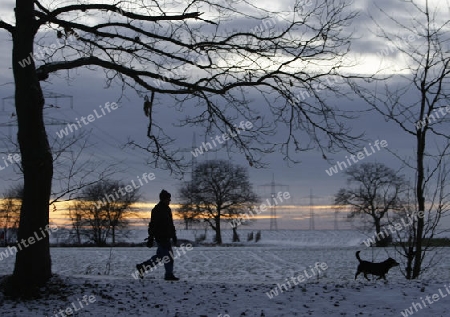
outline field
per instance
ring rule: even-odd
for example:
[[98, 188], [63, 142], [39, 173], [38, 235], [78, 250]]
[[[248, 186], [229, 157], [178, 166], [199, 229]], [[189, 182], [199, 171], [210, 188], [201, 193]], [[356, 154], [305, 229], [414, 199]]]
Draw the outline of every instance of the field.
[[[168, 316], [172, 317], [203, 316], [213, 317], [262, 316], [407, 316], [405, 310], [410, 308], [413, 316], [447, 316], [450, 305], [450, 253], [443, 248], [435, 267], [429, 270], [419, 281], [405, 281], [398, 267], [392, 269], [387, 276], [388, 281], [365, 281], [361, 275], [355, 282], [354, 277], [357, 264], [354, 251], [361, 250], [362, 259], [381, 261], [391, 255], [400, 262], [401, 258], [391, 248], [385, 249], [368, 248], [361, 244], [363, 236], [351, 231], [291, 231], [269, 232], [264, 231], [260, 242], [246, 242], [234, 247], [195, 247], [191, 250], [178, 248], [174, 272], [182, 279], [177, 282], [168, 282], [163, 280], [164, 269], [160, 267], [146, 275], [142, 282], [133, 276], [135, 264], [149, 258], [156, 249], [140, 248], [52, 248], [53, 272], [59, 275], [55, 282], [55, 292], [46, 298], [25, 302], [15, 302], [0, 296], [0, 316]], [[14, 256], [1, 260], [2, 274], [13, 273]], [[186, 231], [181, 238], [191, 238]]]

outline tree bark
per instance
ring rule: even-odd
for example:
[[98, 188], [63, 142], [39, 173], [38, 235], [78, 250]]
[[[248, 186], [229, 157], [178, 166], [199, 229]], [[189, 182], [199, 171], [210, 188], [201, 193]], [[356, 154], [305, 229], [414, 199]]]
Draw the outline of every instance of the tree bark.
[[406, 279], [412, 279], [412, 273], [413, 269], [412, 266], [414, 259], [414, 241], [412, 241], [412, 239], [411, 234], [410, 236], [407, 243], [408, 243], [407, 251], [406, 254], [407, 262], [405, 270], [406, 270]]
[[220, 220], [221, 222], [220, 212], [219, 215], [215, 217], [215, 221], [216, 227], [215, 225], [216, 239], [216, 243], [220, 245], [221, 243], [222, 245], [221, 229], [221, 225]]
[[237, 228], [236, 226], [232, 228], [233, 232], [233, 237], [232, 241], [235, 242], [240, 242], [239, 236], [237, 232]]
[[13, 276], [15, 286], [35, 286], [45, 284], [51, 276], [51, 264], [49, 244], [49, 203], [53, 170], [52, 156], [44, 124], [43, 115], [44, 99], [42, 90], [36, 73], [36, 69], [33, 59], [30, 65], [23, 67], [18, 62], [30, 57], [33, 52], [33, 47], [35, 32], [34, 2], [30, 0], [17, 0], [15, 9], [16, 19], [16, 27], [13, 37], [13, 52], [12, 59], [15, 84], [15, 102], [18, 124], [18, 141], [21, 154], [24, 182], [24, 193], [21, 208], [18, 239], [21, 250], [18, 248]]
[[115, 239], [115, 225], [113, 225], [112, 228], [112, 243], [114, 246], [116, 242]]
[[[377, 237], [380, 237], [381, 227], [381, 219], [375, 216], [373, 216], [375, 226], [375, 230]], [[376, 247], [382, 247], [384, 243], [384, 239], [382, 240], [378, 238], [376, 240]]]
[[[424, 166], [423, 159], [424, 161], [425, 144], [425, 140], [426, 127], [423, 131], [417, 131], [417, 171], [416, 194], [418, 206], [419, 211], [425, 211], [425, 200], [423, 191], [424, 175]], [[421, 272], [422, 258], [422, 245], [424, 225], [424, 217], [418, 217], [417, 221], [416, 242], [415, 240], [414, 262], [412, 275], [412, 279], [418, 278]]]

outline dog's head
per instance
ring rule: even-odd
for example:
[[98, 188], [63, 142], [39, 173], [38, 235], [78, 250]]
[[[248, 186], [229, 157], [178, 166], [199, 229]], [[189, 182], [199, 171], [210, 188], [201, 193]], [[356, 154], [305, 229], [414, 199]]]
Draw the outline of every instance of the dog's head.
[[392, 258], [388, 258], [386, 261], [386, 262], [390, 268], [397, 266], [399, 266], [399, 263], [395, 260]]

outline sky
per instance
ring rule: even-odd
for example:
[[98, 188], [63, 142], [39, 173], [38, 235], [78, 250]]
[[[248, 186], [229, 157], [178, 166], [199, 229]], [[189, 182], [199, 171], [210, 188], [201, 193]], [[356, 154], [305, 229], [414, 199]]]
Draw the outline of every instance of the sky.
[[[143, 101], [132, 91], [127, 91], [121, 98], [121, 87], [115, 86], [107, 88], [105, 82], [105, 73], [101, 70], [78, 69], [69, 73], [61, 72], [42, 83], [47, 99], [46, 121], [59, 124], [48, 126], [48, 136], [57, 143], [70, 141], [70, 137], [82, 132], [88, 135], [88, 145], [79, 156], [78, 167], [89, 170], [89, 176], [95, 177], [103, 171], [114, 171], [111, 176], [128, 184], [153, 174], [155, 179], [143, 183], [139, 190], [150, 207], [157, 199], [159, 191], [164, 188], [173, 193], [173, 202], [177, 201], [177, 190], [183, 180], [163, 170], [147, 165], [148, 153], [125, 145], [130, 139], [145, 145], [148, 119], [144, 115], [142, 108]], [[338, 162], [344, 162], [351, 154], [344, 151], [326, 155], [329, 160], [325, 160], [316, 148], [311, 151], [296, 153], [297, 164], [288, 164], [279, 152], [263, 156], [268, 168], [260, 169], [252, 168], [241, 154], [224, 151], [211, 152], [198, 156], [196, 162], [217, 158], [228, 159], [234, 163], [248, 166], [249, 175], [255, 190], [264, 198], [271, 195], [272, 190], [290, 193], [291, 198], [288, 204], [298, 206], [294, 209], [279, 210], [280, 226], [288, 228], [310, 228], [309, 215], [312, 204], [316, 209], [319, 220], [316, 227], [321, 228], [320, 216], [324, 217], [322, 228], [333, 227], [333, 214], [322, 211], [333, 212], [329, 206], [333, 201], [333, 196], [339, 189], [347, 186], [344, 173], [340, 170], [330, 176], [330, 168]], [[345, 121], [344, 126], [351, 127], [355, 134], [365, 133], [365, 139], [360, 142], [359, 149], [367, 154], [359, 161], [384, 163], [397, 170], [402, 166], [394, 154], [413, 157], [414, 153], [414, 139], [402, 132], [395, 124], [387, 122], [376, 112], [368, 111], [369, 105], [348, 91], [349, 99], [329, 97], [337, 108], [361, 111], [357, 119]], [[357, 61], [357, 66], [352, 69], [353, 73], [372, 74], [383, 69], [382, 73], [404, 74], [405, 59], [396, 49], [391, 49], [385, 41], [376, 36], [377, 29], [370, 17], [384, 26], [392, 26], [391, 22], [376, 9], [373, 1], [353, 1], [351, 8], [359, 13], [348, 29], [355, 34], [348, 57], [352, 61]], [[0, 94], [2, 101], [0, 112], [0, 131], [3, 149], [0, 163], [4, 169], [0, 171], [0, 191], [19, 181], [18, 167], [6, 166], [8, 154], [14, 155], [9, 139], [15, 137], [13, 98], [14, 88], [11, 66], [11, 39], [7, 32], [0, 30]], [[188, 164], [193, 158], [192, 150], [217, 135], [213, 133], [206, 136], [201, 128], [175, 127], [181, 114], [166, 105], [171, 100], [159, 99], [154, 115], [159, 125], [176, 137], [174, 147], [183, 153]], [[405, 2], [382, 0], [375, 3], [393, 16], [403, 19], [413, 11]], [[57, 168], [64, 174], [55, 173], [55, 185], [61, 184], [71, 158], [79, 154], [77, 147], [62, 155]], [[13, 24], [13, 13], [14, 1], [8, 0], [0, 2], [0, 18]], [[67, 131], [67, 136], [60, 138], [61, 132], [70, 122], [74, 123], [89, 115], [95, 119], [87, 124], [79, 124], [79, 131], [73, 132]], [[287, 8], [291, 5], [290, 0], [278, 1], [257, 1], [258, 5], [270, 9]], [[241, 19], [233, 23], [232, 28], [248, 30], [256, 25]], [[390, 31], [400, 35], [409, 36], [404, 30], [391, 27]], [[252, 94], [254, 108], [262, 101], [260, 96]], [[275, 139], [286, 131], [279, 127]], [[403, 170], [410, 180], [415, 176], [410, 172]], [[304, 1], [305, 6], [311, 5], [311, 1]], [[378, 85], [370, 88], [378, 90]], [[385, 144], [377, 148], [375, 144]], [[324, 96], [330, 92], [322, 91]], [[448, 9], [444, 9], [448, 18]], [[190, 178], [187, 173], [184, 180]], [[416, 38], [410, 37], [412, 43]]]

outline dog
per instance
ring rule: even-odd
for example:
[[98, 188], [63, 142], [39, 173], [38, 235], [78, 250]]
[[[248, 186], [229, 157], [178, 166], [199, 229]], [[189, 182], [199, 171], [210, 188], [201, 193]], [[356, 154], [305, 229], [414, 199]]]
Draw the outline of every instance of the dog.
[[392, 258], [388, 258], [388, 259], [382, 262], [378, 263], [374, 263], [367, 261], [362, 261], [359, 255], [360, 251], [356, 251], [356, 257], [359, 262], [355, 276], [355, 280], [360, 273], [363, 273], [365, 278], [370, 281], [366, 274], [369, 274], [379, 276], [378, 280], [382, 278], [386, 281], [386, 276], [385, 276], [392, 267], [399, 266], [398, 262]]

